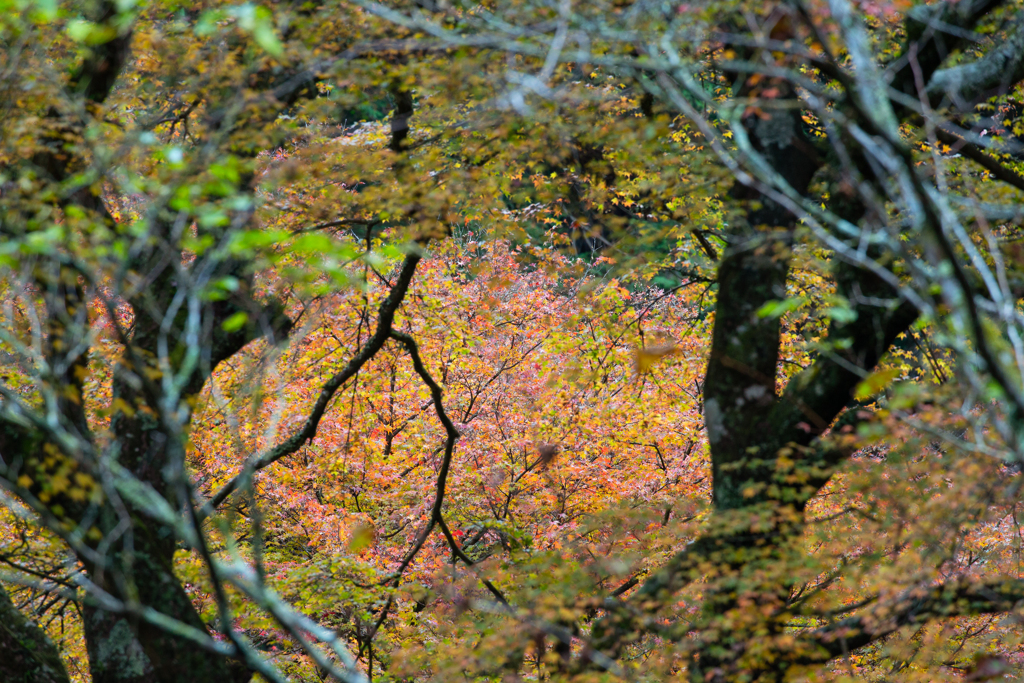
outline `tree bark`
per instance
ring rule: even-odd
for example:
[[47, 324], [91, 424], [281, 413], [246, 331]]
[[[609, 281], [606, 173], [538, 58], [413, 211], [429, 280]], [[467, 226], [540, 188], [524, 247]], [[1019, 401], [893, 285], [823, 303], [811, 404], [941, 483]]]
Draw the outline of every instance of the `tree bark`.
[[6, 590], [0, 585], [0, 681], [7, 683], [70, 683], [57, 649], [41, 628], [35, 625], [14, 606]]

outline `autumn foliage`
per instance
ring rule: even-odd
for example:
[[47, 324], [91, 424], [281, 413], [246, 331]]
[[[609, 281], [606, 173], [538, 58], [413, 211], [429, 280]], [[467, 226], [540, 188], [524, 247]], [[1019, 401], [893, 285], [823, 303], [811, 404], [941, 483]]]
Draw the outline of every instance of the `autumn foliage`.
[[706, 3], [497, 1], [177, 2], [0, 0], [0, 683], [244, 683], [250, 681], [879, 681], [992, 680], [1024, 673], [1021, 482], [1024, 459], [1024, 210], [1024, 9], [1019, 1]]

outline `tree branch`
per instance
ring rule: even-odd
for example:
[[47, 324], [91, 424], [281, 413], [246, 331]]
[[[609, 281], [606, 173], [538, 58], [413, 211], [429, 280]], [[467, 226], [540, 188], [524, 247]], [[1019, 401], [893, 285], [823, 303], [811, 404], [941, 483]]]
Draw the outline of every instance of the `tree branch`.
[[[986, 153], [976, 145], [960, 137], [936, 127], [935, 131], [937, 139], [951, 146], [951, 152], [959, 153], [977, 163], [998, 179], [1012, 186], [1024, 191], [1024, 176], [1005, 166], [994, 157]], [[1020, 48], [1024, 54], [1024, 44]], [[1024, 55], [1022, 57], [1021, 63], [1024, 64]]]
[[1024, 11], [1019, 11], [1007, 33], [998, 44], [981, 57], [973, 62], [936, 71], [928, 83], [926, 91], [931, 100], [936, 100], [946, 96], [959, 110], [970, 111], [973, 106], [997, 93], [1005, 92], [1016, 83], [1024, 79]]
[[798, 641], [807, 663], [823, 662], [869, 644], [906, 626], [918, 625], [941, 618], [1010, 612], [1024, 599], [1024, 580], [1005, 578], [980, 582], [964, 579], [946, 584], [919, 587], [909, 590], [895, 600], [875, 604], [865, 613], [844, 619], [801, 636]]
[[[246, 471], [257, 471], [295, 452], [314, 438], [320, 421], [335, 393], [365, 365], [383, 346], [390, 334], [396, 312], [410, 286], [415, 269], [421, 258], [418, 253], [411, 253], [405, 258], [397, 279], [388, 296], [379, 307], [377, 326], [374, 333], [344, 368], [325, 382], [311, 412], [301, 427], [289, 437], [275, 447], [253, 459], [246, 466]], [[236, 489], [246, 472], [237, 475], [217, 492], [198, 513], [201, 519], [205, 518]]]
[[987, 14], [1006, 1], [1004, 0], [953, 0], [937, 5], [917, 5], [908, 12], [905, 24], [907, 39], [902, 54], [888, 67], [893, 74], [891, 86], [898, 90], [917, 99], [915, 67], [919, 69], [925, 83], [929, 82], [943, 61], [972, 37], [971, 32], [976, 24]]

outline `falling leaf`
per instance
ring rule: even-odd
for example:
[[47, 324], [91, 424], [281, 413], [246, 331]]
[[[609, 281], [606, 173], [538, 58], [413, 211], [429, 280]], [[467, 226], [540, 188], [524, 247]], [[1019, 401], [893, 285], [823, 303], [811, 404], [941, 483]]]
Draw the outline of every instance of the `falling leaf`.
[[657, 362], [668, 356], [680, 353], [680, 350], [677, 344], [670, 342], [669, 343], [659, 344], [637, 348], [635, 352], [635, 369], [638, 374], [645, 374]]
[[376, 534], [374, 527], [368, 523], [361, 523], [355, 527], [350, 535], [348, 543], [348, 551], [358, 554], [370, 547], [375, 542]]
[[869, 399], [875, 396], [891, 383], [902, 371], [898, 368], [889, 368], [874, 372], [856, 386], [854, 393], [855, 398], [861, 401]]

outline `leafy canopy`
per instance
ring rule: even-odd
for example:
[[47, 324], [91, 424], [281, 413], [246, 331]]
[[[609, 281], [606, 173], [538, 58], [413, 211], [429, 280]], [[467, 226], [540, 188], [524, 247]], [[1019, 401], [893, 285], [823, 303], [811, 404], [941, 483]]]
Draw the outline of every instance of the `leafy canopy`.
[[1024, 8], [1019, 1], [721, 3], [601, 0], [234, 2], [0, 0], [0, 582], [0, 679], [97, 683], [370, 680], [983, 680], [1020, 672], [1021, 537], [1017, 513], [1024, 449], [1024, 258], [1019, 235], [1024, 187]]

